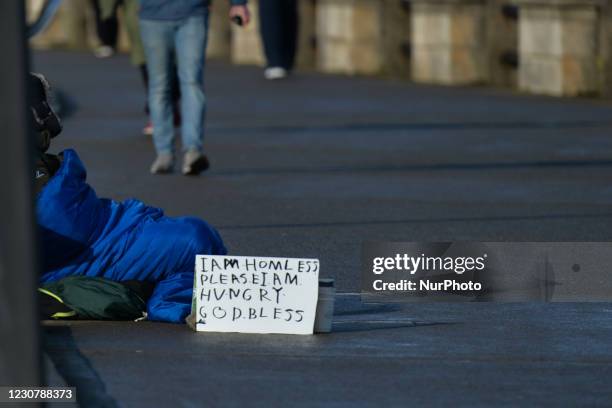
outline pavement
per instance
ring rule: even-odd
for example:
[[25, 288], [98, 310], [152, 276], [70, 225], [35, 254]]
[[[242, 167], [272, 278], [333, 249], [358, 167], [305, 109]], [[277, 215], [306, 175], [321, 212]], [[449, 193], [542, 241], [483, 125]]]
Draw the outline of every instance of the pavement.
[[65, 131], [52, 148], [75, 147], [88, 169], [88, 180], [101, 196], [119, 199], [134, 197], [165, 209], [169, 215], [196, 215], [217, 226], [232, 254], [320, 258], [322, 277], [335, 277], [339, 293], [332, 334], [311, 336], [195, 334], [183, 326], [145, 322], [46, 322], [43, 329], [50, 381], [77, 385], [81, 405], [141, 407], [160, 406], [331, 406], [335, 407], [388, 406], [612, 406], [612, 303], [434, 304], [364, 304], [359, 299], [361, 242], [368, 240], [411, 241], [610, 241], [612, 234], [612, 102], [583, 99], [562, 100], [483, 88], [455, 88], [416, 85], [399, 81], [302, 73], [285, 82], [266, 83], [259, 68], [234, 66], [212, 61], [207, 68], [208, 116], [205, 147], [213, 168], [202, 177], [150, 176], [147, 169], [154, 156], [150, 138], [142, 136], [144, 95], [137, 72], [123, 56], [100, 61], [84, 53], [36, 52], [33, 57], [34, 69], [44, 72], [57, 89], [66, 114]]

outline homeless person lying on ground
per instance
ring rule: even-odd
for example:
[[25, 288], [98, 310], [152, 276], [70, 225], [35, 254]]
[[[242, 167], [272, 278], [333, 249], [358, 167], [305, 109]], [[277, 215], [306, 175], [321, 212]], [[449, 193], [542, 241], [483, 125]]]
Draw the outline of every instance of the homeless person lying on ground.
[[38, 154], [35, 173], [36, 209], [42, 253], [42, 274], [39, 292], [44, 318], [74, 316], [84, 318], [131, 318], [141, 305], [149, 320], [183, 323], [191, 308], [195, 255], [200, 254], [223, 255], [226, 251], [219, 234], [205, 222], [196, 218], [172, 218], [165, 216], [161, 209], [148, 206], [136, 199], [120, 202], [96, 197], [95, 191], [86, 183], [86, 171], [75, 150], [68, 149], [58, 155], [46, 154], [51, 139], [61, 132], [60, 122], [48, 104], [48, 85], [41, 75], [30, 75], [32, 98], [30, 107], [37, 134]]

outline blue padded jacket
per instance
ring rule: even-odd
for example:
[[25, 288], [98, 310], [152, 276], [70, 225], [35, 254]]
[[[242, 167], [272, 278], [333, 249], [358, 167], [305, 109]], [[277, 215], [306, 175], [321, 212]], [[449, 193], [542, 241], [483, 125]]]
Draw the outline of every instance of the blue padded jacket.
[[173, 218], [165, 216], [161, 209], [148, 206], [137, 200], [127, 200], [123, 202], [99, 198], [86, 181], [86, 171], [75, 150], [66, 150], [63, 154], [64, 159], [60, 168], [44, 187], [37, 197], [36, 209], [43, 254], [43, 272], [40, 282], [52, 282], [67, 276], [79, 275], [101, 277], [116, 281], [135, 280], [154, 282], [156, 287], [147, 305], [148, 319], [181, 323], [190, 311], [193, 287], [195, 256], [199, 254], [227, 254], [219, 233], [201, 219], [189, 217]]

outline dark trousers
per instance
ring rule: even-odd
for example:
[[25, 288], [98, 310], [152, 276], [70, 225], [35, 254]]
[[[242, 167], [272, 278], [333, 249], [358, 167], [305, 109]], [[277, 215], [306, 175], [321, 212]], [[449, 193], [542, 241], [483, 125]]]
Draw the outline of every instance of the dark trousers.
[[297, 43], [298, 23], [297, 0], [260, 0], [259, 7], [261, 33], [268, 66], [271, 67], [282, 67], [286, 69], [291, 69], [294, 63]]
[[90, 0], [95, 13], [97, 35], [102, 45], [109, 46], [116, 49], [118, 34], [118, 23], [116, 11], [118, 3], [115, 7], [115, 11], [111, 17], [106, 19], [102, 19], [100, 8], [97, 0]]

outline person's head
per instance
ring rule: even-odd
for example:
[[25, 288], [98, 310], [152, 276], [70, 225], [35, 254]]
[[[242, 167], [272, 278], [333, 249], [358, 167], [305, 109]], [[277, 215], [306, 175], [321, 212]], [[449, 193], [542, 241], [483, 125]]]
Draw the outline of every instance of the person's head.
[[58, 116], [56, 115], [49, 102], [49, 86], [43, 75], [32, 72], [29, 76], [30, 97], [29, 108], [31, 121], [36, 132], [36, 137], [35, 142], [37, 149], [41, 152], [46, 152], [50, 145], [51, 139], [60, 134], [62, 130], [62, 126]]

